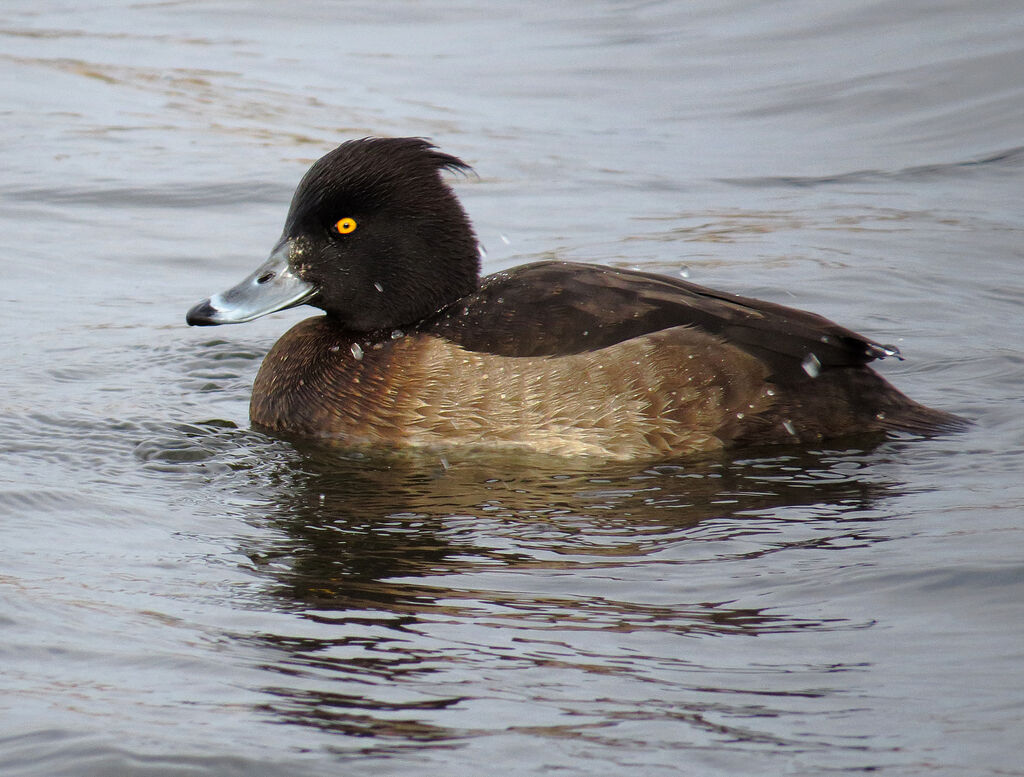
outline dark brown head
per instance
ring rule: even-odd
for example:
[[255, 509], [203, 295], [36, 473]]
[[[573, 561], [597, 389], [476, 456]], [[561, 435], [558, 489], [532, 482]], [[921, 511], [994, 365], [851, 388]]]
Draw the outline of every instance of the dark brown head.
[[282, 235], [269, 260], [239, 285], [194, 307], [187, 315], [188, 324], [209, 325], [247, 321], [280, 309], [306, 303], [320, 308], [345, 329], [361, 332], [411, 325], [477, 288], [479, 273], [479, 254], [473, 229], [457, 198], [440, 176], [443, 171], [465, 172], [471, 168], [459, 159], [443, 153], [421, 138], [368, 138], [346, 142], [317, 161], [300, 181], [293, 198]]

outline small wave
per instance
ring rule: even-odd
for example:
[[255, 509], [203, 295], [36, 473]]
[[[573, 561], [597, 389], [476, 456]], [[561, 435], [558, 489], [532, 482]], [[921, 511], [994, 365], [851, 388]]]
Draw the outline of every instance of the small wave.
[[93, 777], [116, 774], [126, 777], [151, 777], [158, 775], [237, 777], [244, 775], [259, 775], [263, 777], [295, 777], [311, 774], [293, 759], [286, 764], [275, 764], [272, 760], [256, 759], [241, 755], [200, 752], [169, 755], [137, 751], [117, 746], [103, 736], [57, 728], [42, 728], [0, 738], [0, 771], [13, 777]]
[[30, 488], [0, 489], [0, 509], [10, 514], [30, 511], [34, 514], [41, 512], [56, 513], [64, 513], [80, 510], [82, 506], [82, 493], [44, 487], [42, 488]]
[[935, 178], [955, 178], [982, 168], [1014, 169], [1024, 166], [1024, 145], [996, 152], [979, 158], [952, 162], [908, 167], [890, 171], [880, 170], [865, 170], [822, 176], [774, 176], [715, 179], [722, 183], [747, 187], [770, 187], [774, 186], [807, 187], [850, 184], [883, 181], [917, 181]]
[[31, 202], [47, 204], [96, 205], [138, 208], [176, 208], [260, 203], [279, 204], [288, 200], [290, 196], [290, 188], [245, 180], [222, 183], [199, 185], [189, 182], [148, 188], [118, 187], [105, 188], [97, 187], [35, 187], [5, 188], [0, 196], [7, 200], [20, 203]]

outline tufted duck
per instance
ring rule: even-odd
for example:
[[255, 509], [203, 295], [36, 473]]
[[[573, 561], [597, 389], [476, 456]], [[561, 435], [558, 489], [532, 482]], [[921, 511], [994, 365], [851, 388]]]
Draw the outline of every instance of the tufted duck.
[[440, 174], [470, 170], [465, 163], [420, 138], [368, 138], [344, 143], [317, 161], [297, 186], [280, 240], [267, 261], [239, 285], [198, 304], [186, 314], [189, 325], [235, 324], [304, 303], [326, 312], [295, 325], [272, 347], [255, 380], [249, 413], [255, 426], [286, 435], [329, 439], [351, 446], [524, 448], [561, 455], [595, 455], [606, 459], [663, 458], [744, 445], [815, 442], [825, 438], [895, 430], [925, 433], [962, 427], [960, 418], [912, 402], [866, 365], [896, 352], [812, 313], [704, 288], [673, 277], [578, 263], [543, 261], [480, 278], [477, 240], [466, 213]]

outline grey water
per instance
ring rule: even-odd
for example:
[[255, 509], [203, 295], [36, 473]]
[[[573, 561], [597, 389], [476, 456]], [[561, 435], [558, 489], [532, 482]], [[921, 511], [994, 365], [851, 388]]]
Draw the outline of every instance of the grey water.
[[[824, 2], [322, 2], [13, 0], [0, 9], [0, 727], [2, 775], [735, 775], [1024, 775], [1024, 347], [1024, 4], [1008, 1], [828, 0]], [[475, 222], [490, 271], [542, 258], [591, 261], [685, 276], [706, 285], [813, 310], [903, 351], [879, 370], [913, 398], [972, 419], [970, 431], [950, 437], [751, 451], [703, 460], [608, 466], [568, 460], [351, 456], [292, 444], [249, 429], [246, 411], [251, 381], [267, 348], [309, 308], [214, 331], [186, 328], [184, 310], [250, 273], [277, 240], [292, 189], [310, 162], [343, 140], [369, 135], [427, 135], [478, 173], [452, 182]]]

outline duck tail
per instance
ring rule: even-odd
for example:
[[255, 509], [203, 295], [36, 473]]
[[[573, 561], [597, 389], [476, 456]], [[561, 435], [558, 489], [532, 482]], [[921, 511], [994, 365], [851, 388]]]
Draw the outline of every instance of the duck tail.
[[897, 400], [896, 396], [875, 414], [875, 424], [879, 430], [905, 432], [921, 435], [930, 435], [954, 433], [966, 431], [971, 425], [968, 420], [950, 413], [924, 406], [900, 394]]

